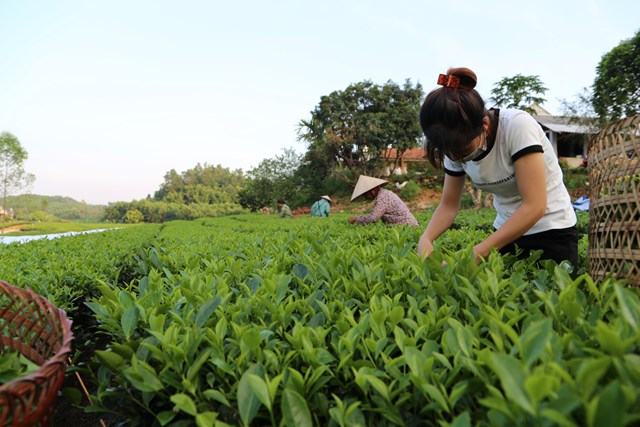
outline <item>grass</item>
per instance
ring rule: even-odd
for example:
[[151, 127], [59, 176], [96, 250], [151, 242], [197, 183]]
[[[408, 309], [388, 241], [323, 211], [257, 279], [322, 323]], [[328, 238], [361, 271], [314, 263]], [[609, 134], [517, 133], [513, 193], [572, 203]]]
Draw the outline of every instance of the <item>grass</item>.
[[[38, 235], [53, 234], [69, 232], [75, 232], [109, 228], [114, 228], [114, 224], [96, 223], [61, 222], [47, 222], [25, 223], [15, 223], [15, 222], [8, 225], [0, 224], [0, 234], [8, 236], [23, 236]], [[118, 228], [129, 226], [125, 224], [117, 224]], [[12, 227], [11, 231], [3, 232], [8, 226]], [[18, 231], [12, 228], [17, 226], [20, 227]]]

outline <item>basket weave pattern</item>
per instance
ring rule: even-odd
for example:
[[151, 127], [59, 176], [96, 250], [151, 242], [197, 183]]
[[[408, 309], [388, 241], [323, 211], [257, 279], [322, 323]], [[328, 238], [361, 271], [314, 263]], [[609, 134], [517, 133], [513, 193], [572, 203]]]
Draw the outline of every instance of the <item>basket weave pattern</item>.
[[590, 201], [589, 250], [589, 272], [592, 277], [602, 279], [609, 276], [628, 280], [629, 284], [640, 286], [640, 115], [636, 115], [612, 124], [598, 133], [590, 143], [589, 154], [589, 176], [591, 192]]
[[0, 352], [10, 350], [17, 351], [40, 366], [36, 372], [4, 384], [0, 388], [0, 426], [45, 426], [49, 423], [56, 397], [63, 383], [73, 339], [71, 328], [71, 322], [63, 311], [55, 307], [47, 300], [28, 289], [21, 289], [0, 281]]

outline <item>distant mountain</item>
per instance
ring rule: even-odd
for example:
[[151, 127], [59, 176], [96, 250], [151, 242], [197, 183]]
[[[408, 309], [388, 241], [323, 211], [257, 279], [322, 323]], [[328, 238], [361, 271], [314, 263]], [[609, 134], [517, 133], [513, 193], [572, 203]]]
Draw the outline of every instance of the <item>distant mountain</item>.
[[42, 216], [43, 213], [60, 220], [83, 222], [101, 222], [106, 205], [90, 205], [84, 202], [77, 201], [69, 197], [57, 196], [46, 196], [30, 194], [25, 195], [7, 196], [7, 210], [12, 209], [18, 219], [29, 219], [35, 214]]

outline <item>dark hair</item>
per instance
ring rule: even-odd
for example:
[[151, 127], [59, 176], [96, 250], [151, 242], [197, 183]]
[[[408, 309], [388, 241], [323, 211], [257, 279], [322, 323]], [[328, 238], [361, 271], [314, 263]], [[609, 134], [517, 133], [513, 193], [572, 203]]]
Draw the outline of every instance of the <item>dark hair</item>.
[[476, 74], [468, 68], [450, 68], [447, 72], [447, 76], [455, 76], [460, 80], [454, 85], [446, 84], [442, 87], [432, 90], [426, 97], [420, 109], [420, 124], [426, 138], [426, 153], [431, 164], [437, 168], [442, 168], [445, 154], [463, 155], [471, 140], [482, 132], [483, 118], [486, 113], [485, 102], [475, 89], [477, 82]]
[[286, 202], [284, 200], [280, 199], [278, 199], [277, 202], [277, 204], [286, 204]]

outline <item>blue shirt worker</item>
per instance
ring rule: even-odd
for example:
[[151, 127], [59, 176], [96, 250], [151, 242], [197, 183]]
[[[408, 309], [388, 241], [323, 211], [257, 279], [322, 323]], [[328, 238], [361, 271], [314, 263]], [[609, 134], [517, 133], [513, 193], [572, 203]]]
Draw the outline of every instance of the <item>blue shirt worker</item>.
[[323, 195], [320, 199], [313, 203], [311, 207], [311, 216], [322, 217], [328, 217], [330, 213], [330, 205], [332, 202], [328, 195]]

